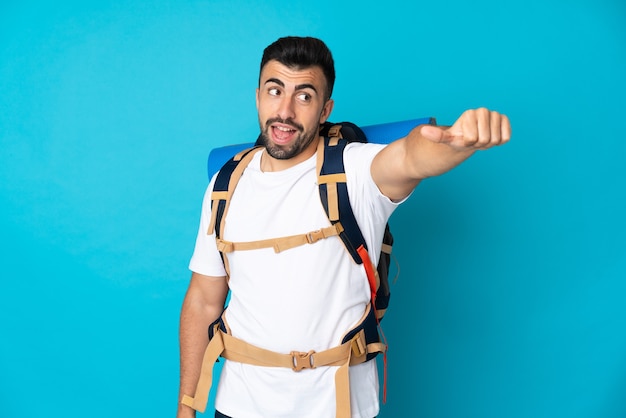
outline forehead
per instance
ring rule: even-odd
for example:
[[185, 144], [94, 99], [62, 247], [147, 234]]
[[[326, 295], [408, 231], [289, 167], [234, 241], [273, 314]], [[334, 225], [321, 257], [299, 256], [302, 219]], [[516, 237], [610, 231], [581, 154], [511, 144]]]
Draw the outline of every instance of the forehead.
[[319, 91], [323, 91], [326, 87], [326, 80], [322, 70], [319, 66], [315, 66], [303, 68], [297, 68], [289, 67], [275, 60], [271, 60], [262, 69], [260, 77], [260, 84], [262, 85], [269, 81], [274, 79], [279, 80], [286, 86], [293, 85], [297, 85], [310, 84], [316, 87]]

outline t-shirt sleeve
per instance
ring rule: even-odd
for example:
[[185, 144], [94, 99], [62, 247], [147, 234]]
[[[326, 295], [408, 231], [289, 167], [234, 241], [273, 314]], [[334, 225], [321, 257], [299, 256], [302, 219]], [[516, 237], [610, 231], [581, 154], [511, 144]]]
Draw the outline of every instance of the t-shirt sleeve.
[[354, 206], [365, 205], [366, 210], [375, 210], [376, 215], [382, 220], [386, 221], [396, 208], [408, 198], [395, 202], [383, 195], [374, 181], [371, 174], [371, 164], [376, 155], [386, 147], [386, 144], [379, 144], [371, 143], [367, 144], [359, 143], [350, 143], [346, 148], [344, 155], [344, 162], [351, 202]]
[[194, 250], [189, 265], [189, 269], [193, 272], [208, 276], [221, 277], [226, 275], [223, 262], [216, 246], [215, 233], [207, 234], [211, 216], [211, 194], [215, 179], [214, 175], [206, 190], [203, 200], [199, 226]]
[[352, 143], [347, 145], [344, 154], [344, 164], [350, 201], [355, 217], [363, 234], [372, 257], [379, 254], [385, 226], [389, 218], [398, 206], [407, 199], [396, 202], [392, 201], [381, 192], [371, 176], [371, 165], [374, 158], [387, 145], [370, 143], [366, 144], [360, 143]]

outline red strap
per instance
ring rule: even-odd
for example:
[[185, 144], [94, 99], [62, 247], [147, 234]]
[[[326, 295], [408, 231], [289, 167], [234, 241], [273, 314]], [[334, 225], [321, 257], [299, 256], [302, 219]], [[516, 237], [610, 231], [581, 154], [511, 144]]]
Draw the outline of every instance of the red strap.
[[376, 275], [371, 261], [369, 255], [363, 244], [356, 250], [362, 260], [370, 287], [371, 295], [371, 302], [374, 309], [375, 309], [376, 290]]
[[[376, 310], [375, 302], [377, 289], [376, 286], [376, 274], [372, 263], [368, 253], [364, 246], [362, 245], [356, 250], [362, 260], [370, 287], [371, 295], [371, 303], [382, 338], [386, 347], [388, 347], [386, 337], [382, 331]], [[384, 362], [384, 372], [383, 395], [383, 403], [386, 403], [387, 391], [387, 348], [383, 354]]]

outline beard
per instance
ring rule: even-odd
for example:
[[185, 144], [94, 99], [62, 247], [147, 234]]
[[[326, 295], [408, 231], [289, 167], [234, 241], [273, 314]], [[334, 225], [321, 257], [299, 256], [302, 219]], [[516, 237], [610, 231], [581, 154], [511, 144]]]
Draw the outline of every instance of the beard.
[[[306, 132], [303, 126], [294, 122], [290, 119], [273, 118], [266, 121], [264, 128], [261, 122], [261, 136], [263, 145], [270, 156], [276, 159], [285, 160], [295, 157], [305, 150], [314, 140], [318, 138], [319, 132], [318, 125]], [[271, 141], [269, 132], [272, 123], [280, 123], [289, 125], [299, 133], [290, 144], [285, 146], [276, 144]]]

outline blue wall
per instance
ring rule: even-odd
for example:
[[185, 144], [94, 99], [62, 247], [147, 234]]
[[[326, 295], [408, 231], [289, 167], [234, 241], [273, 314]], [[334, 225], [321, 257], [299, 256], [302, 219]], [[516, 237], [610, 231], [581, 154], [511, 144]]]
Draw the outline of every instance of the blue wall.
[[2, 247], [0, 273], [0, 417], [173, 417], [178, 375], [177, 326], [206, 178], [206, 158], [211, 148], [254, 139], [257, 129], [254, 93], [262, 47], [286, 34], [319, 36], [327, 42], [336, 56], [338, 75], [334, 120], [350, 120], [365, 125], [430, 116], [449, 124], [467, 107], [488, 106], [510, 115], [515, 138], [507, 146], [479, 154], [455, 171], [424, 183], [392, 219], [401, 277], [393, 287], [393, 304], [383, 325], [390, 344], [388, 402], [381, 417], [411, 416], [445, 418], [626, 417], [626, 202], [623, 124], [626, 107], [626, 7], [621, 0], [436, 1], [427, 2], [316, 1], [223, 1], [84, 2], [6, 1], [0, 5], [0, 226]]

